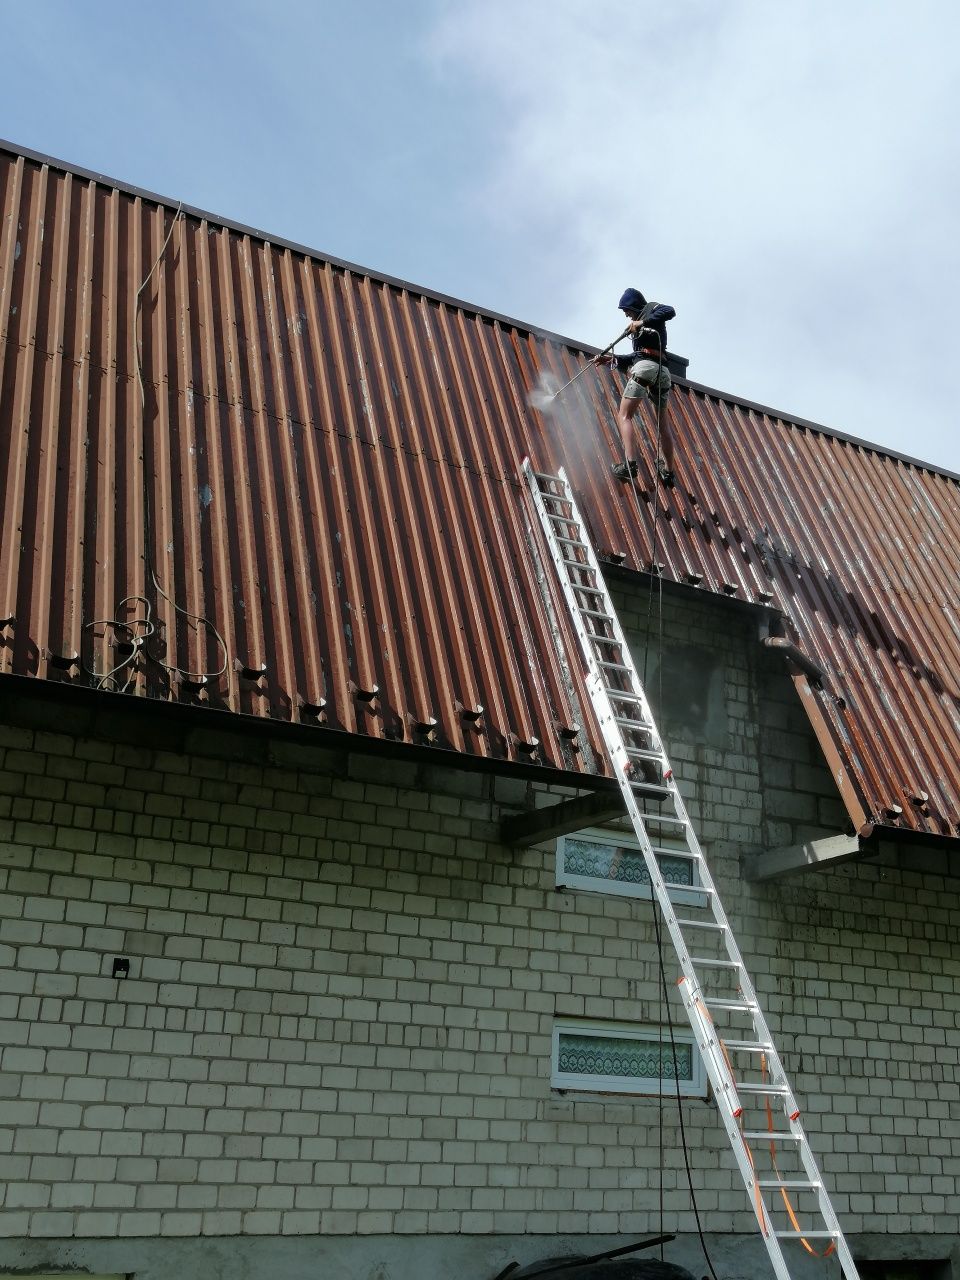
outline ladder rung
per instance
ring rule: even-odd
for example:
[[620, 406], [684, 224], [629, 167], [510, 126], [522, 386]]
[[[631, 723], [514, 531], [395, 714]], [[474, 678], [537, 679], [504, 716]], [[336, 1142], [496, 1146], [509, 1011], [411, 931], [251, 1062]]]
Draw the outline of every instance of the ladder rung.
[[747, 1139], [776, 1141], [785, 1140], [790, 1140], [798, 1142], [802, 1142], [804, 1139], [803, 1135], [787, 1131], [751, 1131], [747, 1130], [742, 1132], [742, 1136]]
[[597, 610], [585, 609], [578, 610], [582, 615], [610, 622], [617, 621], [613, 615]]
[[737, 1082], [736, 1086], [739, 1092], [744, 1093], [749, 1093], [758, 1095], [781, 1096], [789, 1093], [788, 1089], [785, 1085], [763, 1084], [758, 1084]]
[[630, 758], [647, 761], [664, 762], [665, 758], [662, 752], [647, 749], [633, 748], [628, 747], [625, 752]]
[[708, 1007], [733, 1011], [739, 1011], [754, 1012], [758, 1006], [741, 1001], [732, 1001], [715, 998], [708, 998], [704, 997], [704, 1004]]
[[807, 1189], [816, 1190], [822, 1188], [822, 1183], [818, 1182], [812, 1182], [808, 1180], [791, 1180], [763, 1179], [757, 1181], [756, 1185], [761, 1188]]
[[[579, 561], [569, 559], [565, 557], [561, 557], [561, 562], [569, 567], [572, 567], [587, 572], [595, 573], [596, 571], [591, 565], [583, 563]], [[572, 584], [578, 587], [579, 584]], [[597, 593], [602, 595], [602, 592]]]
[[559, 484], [560, 480], [558, 476], [547, 473], [532, 471], [532, 475], [539, 481], [545, 481], [549, 483]]
[[725, 1048], [734, 1051], [769, 1052], [772, 1047], [771, 1045], [753, 1041], [740, 1041], [723, 1038], [722, 1043]]
[[670, 815], [652, 814], [641, 812], [641, 818], [646, 822], [648, 821], [663, 824], [669, 824], [681, 826], [688, 826], [688, 819], [681, 818]]
[[[579, 540], [566, 537], [555, 533], [554, 537], [557, 542], [560, 543], [581, 548], [585, 550], [587, 549], [587, 544]], [[592, 567], [587, 564], [582, 567]]]
[[[693, 927], [702, 929], [726, 932], [728, 927], [712, 921], [698, 921], [690, 919], [685, 919], [677, 918], [676, 922], [681, 928], [686, 927]], [[698, 886], [690, 886], [701, 892]]]
[[808, 1239], [835, 1239], [840, 1235], [839, 1231], [822, 1230], [816, 1231], [805, 1230], [797, 1231], [789, 1231], [779, 1230], [772, 1233], [778, 1238], [797, 1239], [803, 1238]]
[[743, 965], [741, 963], [727, 959], [714, 959], [706, 957], [691, 957], [691, 962], [695, 965], [699, 965], [705, 967], [742, 969]]
[[672, 892], [681, 892], [686, 895], [693, 893], [706, 896], [714, 896], [717, 890], [697, 885], [687, 886], [683, 886], [673, 885], [666, 881], [666, 887], [668, 894]]
[[[630, 673], [633, 669], [627, 665], [620, 663], [614, 663], [597, 659], [597, 665], [603, 669]], [[599, 639], [604, 640], [604, 638], [598, 637], [589, 637], [595, 640]], [[605, 640], [606, 643], [617, 643], [613, 641]]]

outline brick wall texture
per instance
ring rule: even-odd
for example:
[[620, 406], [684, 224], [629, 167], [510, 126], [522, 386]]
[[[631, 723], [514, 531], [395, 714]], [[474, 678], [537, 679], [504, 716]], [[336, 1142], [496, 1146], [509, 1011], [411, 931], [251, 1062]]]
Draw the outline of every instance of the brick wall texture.
[[[498, 819], [522, 804], [560, 798], [516, 779], [299, 749], [255, 763], [212, 752], [162, 749], [22, 724], [5, 728], [0, 746], [0, 1160], [0, 1233], [9, 1237], [401, 1233], [640, 1233], [659, 1228], [661, 1107], [655, 1099], [564, 1097], [550, 1092], [550, 1037], [554, 1018], [656, 1019], [658, 983], [649, 903], [554, 890], [553, 844], [516, 852], [497, 843]], [[960, 1172], [960, 963], [957, 880], [868, 862], [774, 883], [745, 883], [737, 854], [804, 834], [835, 834], [842, 816], [791, 687], [739, 619], [720, 627], [710, 607], [670, 606], [665, 641], [701, 646], [714, 657], [726, 721], [725, 746], [707, 746], [678, 731], [673, 753], [726, 905], [807, 1118], [808, 1130], [848, 1233], [942, 1231]], [[685, 1104], [686, 1137], [705, 1230], [753, 1232], [753, 1220], [711, 1101]], [[663, 1109], [663, 1199], [670, 1230], [693, 1230], [674, 1104]], [[644, 629], [644, 602], [620, 600], [629, 626]], [[110, 976], [117, 956], [130, 958], [129, 977]]]

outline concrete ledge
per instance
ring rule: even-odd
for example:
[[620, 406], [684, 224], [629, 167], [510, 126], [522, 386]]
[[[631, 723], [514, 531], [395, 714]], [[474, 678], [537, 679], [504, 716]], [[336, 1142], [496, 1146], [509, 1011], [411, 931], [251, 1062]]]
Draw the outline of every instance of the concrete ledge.
[[596, 792], [556, 804], [510, 816], [501, 823], [500, 842], [509, 847], [525, 847], [624, 816], [625, 808], [621, 793], [617, 790]]
[[867, 846], [859, 836], [836, 835], [804, 843], [744, 856], [742, 864], [745, 879], [755, 881], [775, 879], [801, 871], [807, 871], [831, 867], [845, 861], [876, 854], [875, 846]]

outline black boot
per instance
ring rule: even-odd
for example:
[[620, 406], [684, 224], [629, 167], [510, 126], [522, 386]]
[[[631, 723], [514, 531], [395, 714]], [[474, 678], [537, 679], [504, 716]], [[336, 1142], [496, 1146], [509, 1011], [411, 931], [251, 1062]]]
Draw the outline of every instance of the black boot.
[[612, 468], [613, 473], [617, 479], [626, 482], [636, 478], [638, 471], [638, 463], [634, 460], [629, 460], [631, 461], [614, 464]]

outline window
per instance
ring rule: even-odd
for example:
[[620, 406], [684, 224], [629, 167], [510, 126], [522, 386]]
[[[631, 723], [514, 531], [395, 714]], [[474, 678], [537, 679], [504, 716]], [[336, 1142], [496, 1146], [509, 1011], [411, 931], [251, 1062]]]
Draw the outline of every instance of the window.
[[555, 1023], [553, 1033], [551, 1084], [556, 1090], [675, 1096], [678, 1082], [681, 1096], [706, 1097], [707, 1085], [703, 1064], [690, 1032], [674, 1028], [672, 1047], [669, 1028], [663, 1027], [569, 1021]]
[[[561, 837], [557, 841], [556, 880], [558, 888], [570, 887], [582, 890], [650, 899], [652, 895], [648, 871], [639, 843], [634, 835], [603, 829], [592, 829]], [[689, 895], [675, 895], [673, 901], [690, 905], [702, 905], [703, 895], [696, 892], [698, 886], [695, 865], [685, 847], [681, 846], [675, 850], [665, 850], [655, 855], [662, 874], [668, 885], [692, 887]]]

